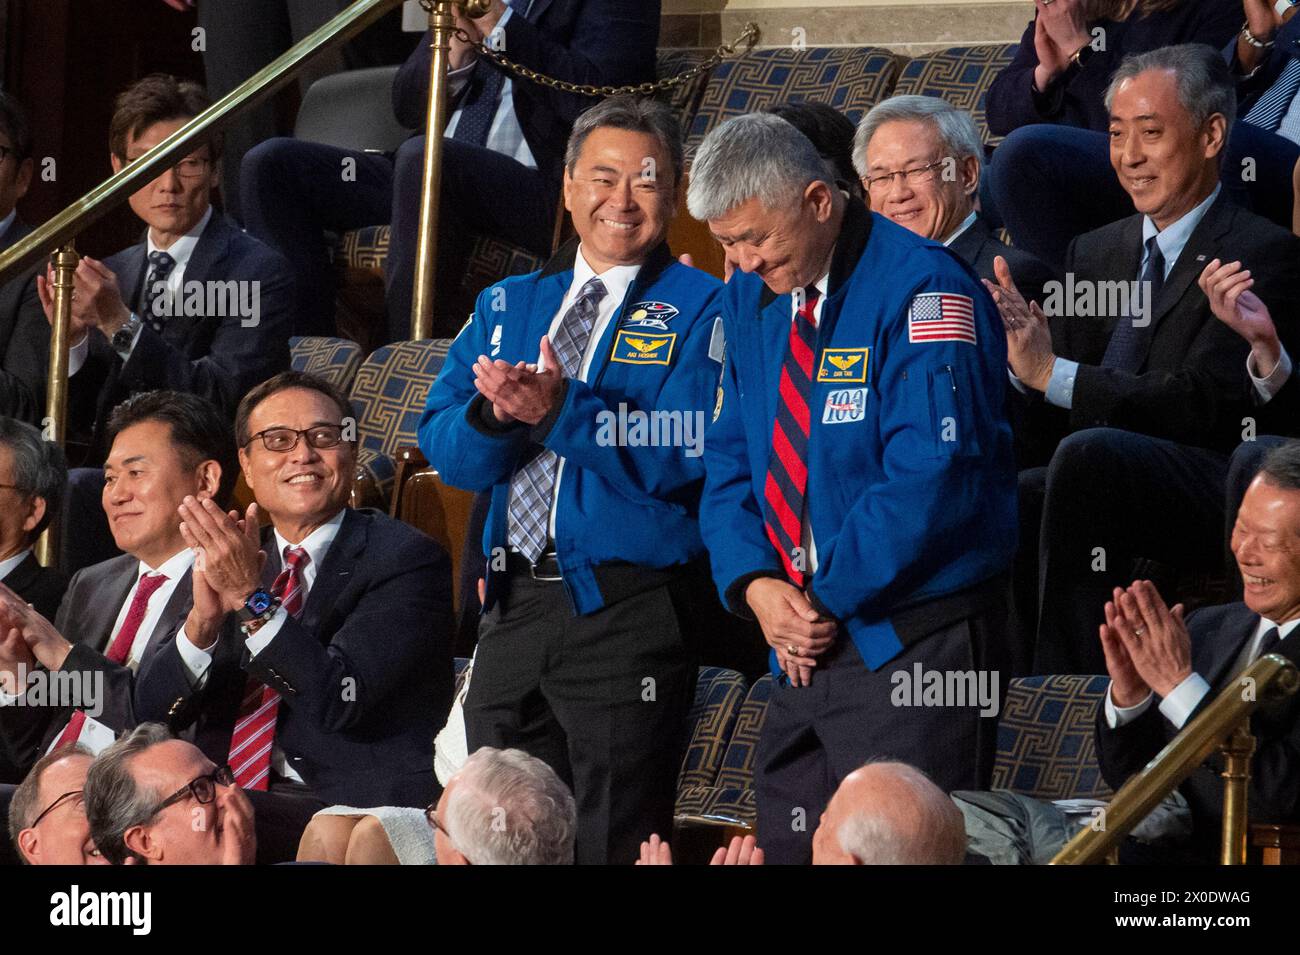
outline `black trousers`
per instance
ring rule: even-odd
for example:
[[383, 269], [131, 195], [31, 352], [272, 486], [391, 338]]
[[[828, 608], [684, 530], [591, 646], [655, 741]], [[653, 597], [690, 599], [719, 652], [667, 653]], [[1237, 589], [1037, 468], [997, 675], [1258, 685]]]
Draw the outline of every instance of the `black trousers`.
[[639, 854], [639, 843], [653, 833], [669, 838], [688, 715], [698, 674], [691, 612], [696, 584], [685, 577], [630, 597], [587, 616], [574, 616], [561, 582], [536, 582], [526, 575], [513, 575], [504, 605], [497, 604], [482, 620], [474, 670], [464, 710], [469, 752], [484, 746], [521, 749], [547, 762], [574, 791], [578, 817], [576, 852], [579, 864], [632, 864]]
[[[287, 138], [269, 139], [249, 151], [241, 168], [244, 223], [249, 233], [281, 252], [294, 268], [300, 302], [295, 334], [335, 335], [335, 284], [326, 235], [387, 222], [393, 226], [385, 270], [388, 341], [408, 340], [417, 254], [418, 229], [425, 137], [413, 136], [400, 146], [392, 158]], [[494, 235], [542, 256], [550, 252], [559, 186], [510, 157], [452, 139], [445, 139], [433, 337], [454, 337], [469, 316], [479, 289], [462, 287], [472, 236]], [[341, 171], [350, 160], [354, 176], [345, 181]]]
[[[1074, 432], [1060, 443], [1049, 466], [1020, 473], [1022, 551], [1017, 560], [1018, 577], [1038, 571], [1040, 605], [1033, 673], [1106, 673], [1098, 629], [1104, 618], [1104, 606], [1116, 586], [1129, 586], [1135, 558], [1147, 558], [1182, 570], [1213, 571], [1222, 567], [1225, 487], [1229, 462], [1226, 454], [1118, 429], [1102, 428]], [[1041, 514], [1037, 558], [1024, 552], [1025, 543], [1034, 541], [1035, 514]]]
[[[904, 761], [923, 770], [943, 790], [987, 787], [991, 779], [998, 716], [1005, 693], [1006, 676], [1001, 613], [968, 617], [921, 639], [874, 673], [865, 666], [853, 642], [842, 636], [819, 662], [809, 686], [794, 688], [782, 679], [773, 689], [759, 741], [754, 774], [757, 805], [757, 839], [770, 863], [802, 865], [811, 862], [813, 834], [821, 814], [843, 778], [870, 760]], [[915, 685], [918, 664], [923, 675], [930, 670], [943, 674], [974, 671], [977, 686], [981, 671], [992, 702], [990, 715], [982, 715], [979, 700], [943, 698], [938, 705], [918, 705]]]

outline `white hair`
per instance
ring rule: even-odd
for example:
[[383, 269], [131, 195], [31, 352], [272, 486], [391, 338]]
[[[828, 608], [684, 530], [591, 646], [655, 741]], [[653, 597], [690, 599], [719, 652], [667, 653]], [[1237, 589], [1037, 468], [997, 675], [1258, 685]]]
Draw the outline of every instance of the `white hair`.
[[852, 157], [855, 170], [863, 180], [868, 176], [867, 150], [870, 142], [880, 126], [892, 121], [928, 123], [936, 133], [946, 156], [960, 161], [972, 156], [982, 166], [983, 154], [982, 141], [970, 114], [937, 97], [918, 95], [899, 95], [884, 100], [871, 109], [861, 121], [855, 134]]
[[687, 196], [688, 211], [700, 222], [719, 218], [754, 197], [767, 209], [785, 208], [799, 200], [809, 183], [823, 181], [834, 190], [835, 174], [809, 139], [790, 123], [776, 115], [764, 113], [750, 113], [735, 117], [719, 125], [706, 136], [692, 163]]
[[954, 865], [963, 863], [967, 843], [963, 817], [951, 799], [920, 770], [904, 763], [883, 762], [870, 764], [890, 784], [887, 792], [869, 806], [852, 814], [840, 824], [835, 834], [842, 850], [866, 865]]
[[471, 755], [453, 779], [455, 784], [449, 796], [444, 823], [448, 840], [474, 865], [537, 865], [573, 863], [576, 826], [576, 804], [566, 785], [546, 763], [517, 749], [481, 748]]

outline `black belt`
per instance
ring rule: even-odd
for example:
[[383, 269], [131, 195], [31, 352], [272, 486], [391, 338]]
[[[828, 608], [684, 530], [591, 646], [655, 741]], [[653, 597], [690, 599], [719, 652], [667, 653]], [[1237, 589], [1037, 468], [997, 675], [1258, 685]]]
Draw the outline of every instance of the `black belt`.
[[[707, 558], [700, 558], [690, 563], [662, 568], [652, 568], [625, 562], [614, 562], [598, 565], [592, 568], [604, 605], [608, 606], [687, 575], [703, 575], [703, 579], [708, 580]], [[561, 582], [563, 578], [555, 552], [545, 552], [534, 565], [524, 555], [511, 550], [507, 555], [506, 570], [509, 577], [523, 577], [542, 582]]]

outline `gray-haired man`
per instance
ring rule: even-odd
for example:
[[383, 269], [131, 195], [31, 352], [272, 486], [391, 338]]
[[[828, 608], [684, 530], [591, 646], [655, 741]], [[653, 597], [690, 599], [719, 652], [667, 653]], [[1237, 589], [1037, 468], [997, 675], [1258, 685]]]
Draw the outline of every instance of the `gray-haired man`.
[[982, 173], [983, 145], [971, 115], [935, 96], [901, 95], [884, 100], [869, 111], [857, 127], [852, 158], [874, 211], [918, 234], [948, 246], [972, 266], [982, 279], [996, 280], [995, 259], [1002, 257], [1018, 288], [1034, 301], [1042, 301], [1043, 286], [1054, 278], [1051, 268], [1031, 254], [1000, 242], [975, 207]]
[[[995, 307], [969, 267], [953, 253], [846, 199], [810, 142], [783, 119], [749, 113], [710, 132], [695, 159], [688, 198], [691, 214], [707, 223], [737, 268], [722, 297], [727, 349], [719, 415], [708, 434], [700, 522], [718, 590], [735, 614], [758, 618], [778, 677], [755, 758], [759, 842], [774, 863], [800, 863], [812, 856], [811, 826], [841, 780], [870, 757], [898, 758], [921, 768], [947, 789], [989, 775], [1000, 662], [996, 611], [1016, 536], [1011, 432], [1003, 416], [1006, 344]], [[987, 705], [956, 697], [925, 707], [918, 692], [899, 693], [899, 682], [919, 682], [924, 671], [983, 673]]]

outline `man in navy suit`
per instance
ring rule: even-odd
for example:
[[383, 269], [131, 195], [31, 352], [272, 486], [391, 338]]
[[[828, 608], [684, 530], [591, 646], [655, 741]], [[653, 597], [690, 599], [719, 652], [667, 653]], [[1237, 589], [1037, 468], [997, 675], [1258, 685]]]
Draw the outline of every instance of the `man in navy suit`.
[[[136, 700], [141, 719], [169, 722], [175, 732], [196, 724], [195, 741], [217, 763], [228, 762], [239, 785], [251, 791], [291, 794], [360, 807], [383, 805], [426, 806], [436, 797], [432, 742], [450, 707], [452, 692], [450, 561], [440, 545], [407, 525], [370, 510], [348, 509], [356, 452], [344, 421], [352, 415], [346, 398], [326, 382], [305, 373], [287, 371], [254, 388], [241, 402], [235, 424], [242, 473], [273, 525], [259, 534], [257, 503], [238, 521], [211, 501], [188, 496], [180, 506], [181, 533], [199, 558], [192, 578], [193, 604], [179, 632], [141, 671]], [[207, 657], [211, 664], [197, 680], [186, 661], [193, 652]]]
[[[211, 207], [211, 192], [219, 183], [220, 141], [212, 138], [129, 198], [130, 207], [149, 226], [145, 240], [103, 261], [84, 257], [77, 269], [71, 320], [69, 440], [84, 447], [85, 465], [99, 465], [104, 455], [103, 427], [109, 411], [133, 392], [163, 388], [200, 394], [231, 416], [245, 390], [289, 365], [288, 343], [294, 292], [289, 266], [280, 255], [243, 233]], [[198, 85], [160, 74], [141, 79], [118, 97], [110, 129], [111, 162], [115, 173], [165, 139], [210, 104]], [[52, 316], [52, 277], [38, 279], [38, 288], [47, 316]]]
[[[563, 149], [574, 119], [595, 100], [514, 78], [478, 55], [474, 45], [453, 37], [451, 50], [452, 114], [445, 132], [434, 335], [452, 337], [468, 316], [478, 289], [459, 289], [470, 235], [487, 234], [517, 244], [540, 256], [550, 253], [563, 164]], [[387, 261], [388, 340], [406, 340], [409, 331], [425, 136], [417, 135], [405, 142], [391, 158], [289, 139], [272, 139], [249, 151], [242, 168], [243, 213], [248, 230], [280, 251], [292, 262], [304, 295], [298, 333], [333, 334], [333, 284], [323, 234], [391, 221], [394, 230]], [[457, 23], [473, 42], [481, 39], [517, 64], [577, 84], [616, 85], [652, 80], [660, 18], [660, 0], [495, 0], [484, 18]], [[399, 72], [393, 87], [393, 112], [403, 125], [420, 131], [425, 127], [431, 52], [427, 33]], [[350, 182], [340, 173], [350, 159], [356, 167]]]
[[[1293, 634], [1300, 621], [1300, 443], [1291, 442], [1272, 452], [1245, 494], [1232, 532], [1232, 548], [1244, 585], [1244, 602], [1203, 609], [1183, 620], [1181, 604], [1169, 610], [1149, 581], [1138, 581], [1107, 603], [1100, 635], [1111, 684], [1096, 723], [1100, 768], [1107, 783], [1115, 790], [1148, 763], [1182, 729], [1262, 654], [1275, 653], [1300, 662], [1300, 646]], [[1300, 696], [1257, 710], [1250, 727], [1256, 741], [1248, 793], [1250, 818], [1257, 821], [1295, 823], [1300, 817]], [[1179, 787], [1192, 812], [1193, 828], [1190, 846], [1161, 849], [1162, 861], [1214, 861], [1222, 818], [1222, 758], [1216, 752]]]

